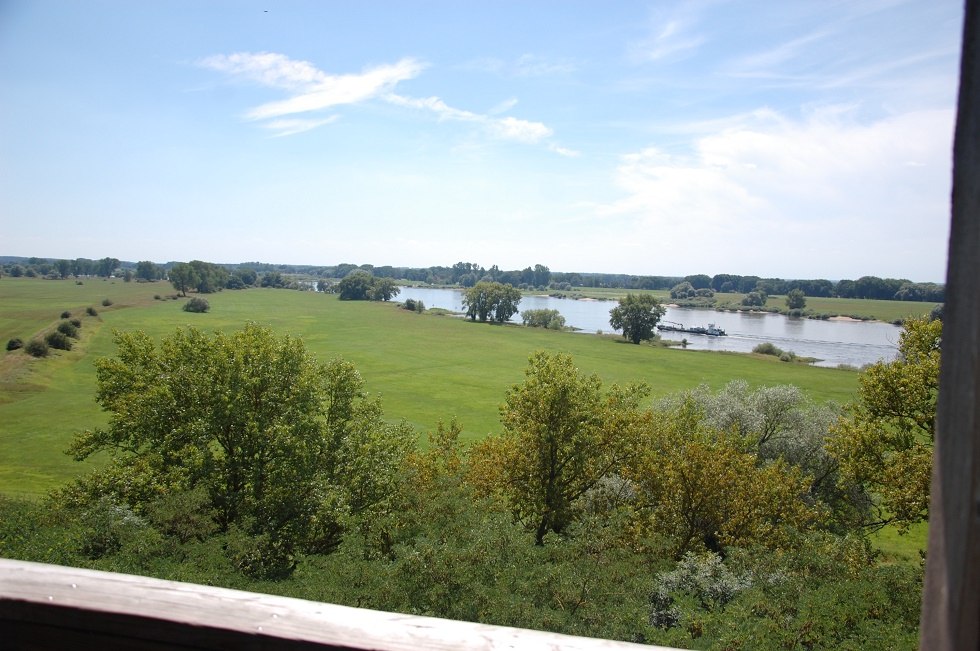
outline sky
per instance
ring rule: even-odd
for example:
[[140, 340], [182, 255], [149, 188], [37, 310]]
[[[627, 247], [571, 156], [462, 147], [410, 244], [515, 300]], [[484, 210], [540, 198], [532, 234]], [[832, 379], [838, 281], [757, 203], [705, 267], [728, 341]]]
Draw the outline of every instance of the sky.
[[543, 263], [552, 270], [674, 276], [725, 273], [787, 278], [855, 278], [864, 275], [942, 282], [945, 276], [962, 6], [961, 0], [711, 0], [474, 2], [451, 1], [0, 0], [0, 255], [165, 261], [260, 262], [321, 265], [345, 263], [422, 267], [465, 261], [512, 270]]

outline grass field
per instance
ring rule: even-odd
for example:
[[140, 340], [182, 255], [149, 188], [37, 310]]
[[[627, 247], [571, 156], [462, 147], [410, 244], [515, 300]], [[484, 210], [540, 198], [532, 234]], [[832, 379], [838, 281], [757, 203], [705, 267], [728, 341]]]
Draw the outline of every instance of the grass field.
[[[365, 379], [369, 391], [382, 394], [387, 417], [407, 420], [422, 433], [433, 428], [438, 421], [458, 417], [468, 440], [498, 430], [498, 407], [510, 386], [520, 381], [530, 352], [541, 349], [571, 353], [581, 370], [598, 373], [606, 382], [644, 381], [656, 396], [704, 384], [717, 388], [738, 377], [755, 386], [787, 383], [801, 386], [816, 400], [851, 400], [858, 377], [852, 372], [781, 363], [771, 357], [678, 350], [628, 344], [616, 338], [474, 323], [458, 319], [408, 312], [389, 304], [339, 301], [334, 295], [271, 289], [227, 291], [207, 296], [213, 308], [207, 315], [182, 312], [182, 300], [153, 300], [155, 294], [172, 294], [170, 285], [93, 281], [78, 286], [73, 281], [3, 278], [0, 282], [0, 336], [4, 342], [13, 336], [26, 340], [56, 324], [63, 309], [82, 316], [86, 306], [96, 306], [98, 317], [83, 316], [82, 341], [70, 352], [55, 352], [47, 359], [34, 359], [20, 351], [6, 353], [0, 362], [0, 493], [36, 495], [79, 473], [82, 466], [61, 453], [75, 432], [104, 423], [104, 417], [95, 402], [94, 359], [113, 354], [112, 329], [140, 329], [158, 338], [188, 324], [207, 330], [234, 330], [250, 320], [301, 338], [322, 362], [339, 355], [355, 363]], [[114, 302], [109, 309], [100, 304], [105, 297]]]

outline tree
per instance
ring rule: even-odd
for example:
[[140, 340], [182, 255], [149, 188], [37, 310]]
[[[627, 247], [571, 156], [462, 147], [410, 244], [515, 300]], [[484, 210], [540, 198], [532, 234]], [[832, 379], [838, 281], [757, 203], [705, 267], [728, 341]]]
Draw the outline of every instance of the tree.
[[198, 282], [196, 270], [190, 265], [186, 263], [175, 263], [168, 272], [168, 278], [175, 289], [180, 292], [183, 296], [187, 296], [187, 290], [195, 286]]
[[61, 259], [55, 262], [55, 266], [58, 271], [59, 275], [62, 279], [66, 278], [70, 275], [72, 263], [69, 260]]
[[477, 445], [473, 465], [499, 473], [488, 481], [508, 496], [516, 515], [535, 531], [535, 542], [540, 545], [548, 532], [560, 533], [575, 520], [579, 506], [575, 501], [624, 463], [633, 452], [644, 416], [638, 404], [649, 392], [645, 385], [630, 385], [625, 388], [614, 387], [605, 393], [598, 375], [581, 375], [569, 355], [538, 352], [530, 356], [524, 382], [511, 388], [501, 409], [502, 435], [489, 438]]
[[859, 483], [880, 498], [878, 520], [868, 523], [872, 527], [894, 522], [903, 530], [913, 523], [927, 519], [938, 388], [942, 321], [919, 318], [907, 320], [899, 340], [899, 358], [891, 362], [878, 362], [863, 372], [859, 380], [858, 402], [849, 406], [848, 412], [834, 425], [834, 437], [829, 444], [830, 451], [840, 462], [842, 478]]
[[485, 322], [489, 320], [498, 323], [506, 322], [516, 313], [522, 296], [520, 291], [512, 286], [496, 282], [485, 282], [481, 281], [471, 288], [466, 290], [463, 297], [463, 305], [466, 310], [466, 314], [471, 320]]
[[759, 290], [753, 290], [744, 297], [741, 302], [742, 306], [755, 307], [761, 307], [765, 305], [768, 297], [765, 291]]
[[407, 427], [385, 423], [378, 400], [370, 400], [361, 392], [362, 380], [350, 364], [338, 361], [325, 368], [309, 355], [300, 339], [276, 336], [270, 329], [251, 324], [237, 333], [207, 335], [191, 327], [164, 338], [159, 348], [145, 333], [116, 333], [117, 357], [97, 361], [98, 403], [109, 413], [108, 426], [78, 435], [69, 450], [79, 460], [101, 451], [108, 453], [107, 464], [66, 492], [64, 501], [84, 504], [107, 496], [141, 514], [159, 497], [204, 489], [222, 531], [245, 535], [229, 547], [236, 563], [249, 574], [268, 576], [291, 572], [296, 548], [322, 549], [336, 540], [344, 515], [376, 506], [390, 492], [395, 470], [413, 440]]
[[118, 259], [106, 257], [107, 258], [100, 259], [97, 264], [97, 275], [102, 276], [107, 278], [110, 277], [119, 265], [120, 261]]
[[639, 344], [641, 341], [652, 339], [655, 333], [655, 327], [666, 311], [653, 295], [647, 294], [627, 294], [627, 296], [619, 301], [619, 305], [610, 311], [610, 325], [615, 329], [623, 331], [623, 337], [635, 344]]
[[789, 309], [803, 309], [806, 304], [806, 299], [805, 294], [802, 289], [796, 288], [789, 291], [786, 296], [786, 304]]
[[565, 318], [560, 314], [558, 310], [550, 309], [538, 309], [534, 310], [526, 310], [520, 313], [524, 325], [530, 327], [538, 327], [555, 330], [563, 330], [565, 327]]
[[367, 300], [368, 296], [373, 284], [373, 277], [369, 272], [359, 269], [355, 269], [342, 279], [337, 286], [340, 300]]
[[138, 261], [136, 268], [136, 277], [138, 280], [149, 281], [157, 280], [160, 276], [160, 272], [158, 266], [151, 261]]
[[380, 278], [374, 277], [372, 286], [368, 293], [368, 297], [372, 300], [389, 301], [400, 293], [400, 289], [396, 284], [394, 280], [390, 278]]

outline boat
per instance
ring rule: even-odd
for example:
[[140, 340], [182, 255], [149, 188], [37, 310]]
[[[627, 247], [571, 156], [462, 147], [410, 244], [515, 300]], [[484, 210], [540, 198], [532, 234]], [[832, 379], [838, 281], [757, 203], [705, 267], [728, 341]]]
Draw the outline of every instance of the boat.
[[708, 327], [697, 326], [687, 327], [679, 323], [665, 321], [657, 325], [657, 328], [662, 331], [677, 332], [710, 336], [726, 336], [726, 332], [722, 329], [718, 327], [713, 323], [709, 323]]

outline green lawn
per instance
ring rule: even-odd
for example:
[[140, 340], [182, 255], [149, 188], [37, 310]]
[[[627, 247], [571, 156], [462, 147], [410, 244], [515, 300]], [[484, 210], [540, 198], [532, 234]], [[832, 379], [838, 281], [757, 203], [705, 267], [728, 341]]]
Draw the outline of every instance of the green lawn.
[[[510, 386], [520, 381], [530, 352], [541, 349], [571, 353], [581, 370], [598, 373], [606, 382], [645, 381], [658, 396], [706, 383], [715, 389], [738, 377], [754, 385], [791, 383], [803, 388], [816, 400], [848, 401], [853, 397], [858, 375], [852, 372], [782, 363], [773, 358], [631, 345], [616, 338], [474, 323], [451, 317], [412, 313], [390, 304], [340, 301], [333, 295], [270, 289], [224, 291], [207, 297], [212, 307], [210, 314], [192, 314], [181, 311], [183, 301], [153, 300], [154, 294], [172, 294], [169, 285], [90, 281], [80, 287], [72, 281], [4, 278], [0, 280], [0, 318], [6, 335], [27, 338], [57, 323], [61, 310], [83, 313], [86, 305], [96, 305], [99, 317], [83, 317], [83, 339], [72, 351], [36, 361], [20, 351], [5, 353], [0, 363], [0, 492], [35, 496], [79, 473], [82, 466], [61, 453], [76, 431], [100, 425], [105, 419], [95, 402], [94, 358], [113, 354], [112, 329], [142, 329], [156, 338], [192, 324], [206, 330], [234, 330], [250, 320], [301, 338], [322, 362], [339, 355], [357, 364], [369, 391], [382, 394], [387, 417], [407, 420], [421, 432], [432, 429], [438, 421], [457, 417], [470, 441], [498, 430], [498, 407]], [[104, 296], [114, 300], [112, 308], [101, 308]]]

